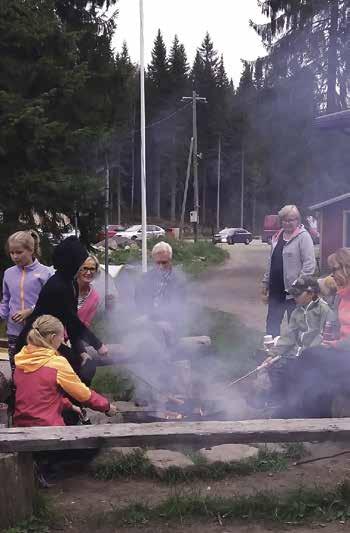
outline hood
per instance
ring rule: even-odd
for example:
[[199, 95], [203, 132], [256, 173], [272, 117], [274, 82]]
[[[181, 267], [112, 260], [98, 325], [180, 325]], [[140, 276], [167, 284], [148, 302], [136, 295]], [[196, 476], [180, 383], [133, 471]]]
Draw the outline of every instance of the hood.
[[53, 267], [66, 279], [73, 279], [77, 272], [88, 256], [87, 250], [81, 243], [77, 237], [71, 236], [62, 241], [54, 250], [53, 257]]
[[341, 299], [346, 300], [350, 300], [350, 286], [346, 286], [348, 287], [339, 288], [337, 292], [337, 293]]
[[51, 350], [47, 348], [30, 345], [23, 347], [21, 351], [15, 356], [15, 363], [18, 368], [27, 373], [37, 371], [47, 363], [52, 358], [57, 356], [57, 352], [53, 349]]
[[[288, 242], [290, 242], [296, 237], [300, 234], [307, 231], [302, 223], [296, 229], [292, 235]], [[278, 232], [274, 234], [272, 238], [273, 242], [277, 242], [280, 236], [284, 231], [283, 228], [278, 231]]]

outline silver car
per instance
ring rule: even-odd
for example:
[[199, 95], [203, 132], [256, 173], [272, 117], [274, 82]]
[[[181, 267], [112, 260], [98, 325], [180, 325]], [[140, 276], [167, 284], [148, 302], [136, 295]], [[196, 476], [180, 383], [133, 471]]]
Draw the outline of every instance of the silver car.
[[[138, 240], [142, 238], [142, 225], [135, 225], [128, 228], [122, 232], [117, 232], [116, 235], [122, 237], [132, 240]], [[146, 230], [147, 238], [154, 238], [161, 237], [165, 235], [165, 230], [157, 225], [147, 225]]]

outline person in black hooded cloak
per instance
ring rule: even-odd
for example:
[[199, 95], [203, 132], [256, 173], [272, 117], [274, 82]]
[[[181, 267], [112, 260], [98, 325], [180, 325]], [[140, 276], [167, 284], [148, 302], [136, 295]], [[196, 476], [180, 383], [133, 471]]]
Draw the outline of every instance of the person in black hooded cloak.
[[16, 347], [18, 353], [26, 343], [27, 335], [34, 321], [41, 315], [52, 315], [59, 319], [64, 325], [72, 348], [62, 344], [58, 351], [68, 359], [73, 368], [84, 382], [89, 386], [96, 369], [96, 363], [86, 356], [84, 342], [94, 348], [101, 355], [107, 355], [107, 348], [81, 321], [77, 314], [77, 306], [78, 290], [75, 277], [79, 269], [88, 256], [87, 250], [76, 237], [68, 237], [55, 248], [53, 255], [53, 265], [56, 270], [55, 274], [50, 278], [41, 291], [35, 307], [20, 335]]

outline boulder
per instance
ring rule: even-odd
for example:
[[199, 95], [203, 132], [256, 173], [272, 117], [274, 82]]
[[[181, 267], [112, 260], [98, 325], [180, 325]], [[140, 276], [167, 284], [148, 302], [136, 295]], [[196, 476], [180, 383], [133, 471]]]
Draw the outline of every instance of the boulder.
[[105, 465], [109, 463], [118, 462], [122, 456], [126, 457], [131, 454], [137, 452], [141, 452], [141, 447], [113, 447], [111, 448], [101, 449], [91, 462], [90, 465], [93, 471], [99, 467]]
[[204, 448], [200, 450], [200, 454], [210, 463], [222, 462], [223, 463], [234, 462], [238, 462], [243, 460], [257, 457], [259, 453], [259, 449], [255, 447], [246, 445], [236, 444], [226, 444], [222, 445], [209, 448]]
[[190, 458], [179, 452], [175, 451], [165, 450], [160, 449], [156, 450], [148, 450], [145, 455], [145, 456], [150, 462], [154, 468], [156, 473], [160, 478], [164, 476], [169, 469], [172, 468], [187, 469], [193, 467], [194, 464]]

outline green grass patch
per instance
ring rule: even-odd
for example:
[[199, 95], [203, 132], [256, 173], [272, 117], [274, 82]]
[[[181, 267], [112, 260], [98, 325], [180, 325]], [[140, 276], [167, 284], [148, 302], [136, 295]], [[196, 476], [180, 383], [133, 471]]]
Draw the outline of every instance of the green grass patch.
[[[175, 240], [171, 238], [165, 237], [163, 241], [167, 242], [172, 246], [173, 252], [173, 263], [176, 265], [181, 265], [184, 271], [194, 276], [199, 274], [210, 267], [223, 263], [229, 256], [225, 250], [212, 244], [210, 241], [202, 240], [195, 243], [186, 241]], [[110, 263], [118, 265], [137, 262], [141, 261], [141, 249], [134, 244], [128, 249], [117, 250], [110, 253]], [[153, 247], [159, 240], [148, 240], [148, 252], [149, 258], [151, 261], [151, 251]], [[99, 258], [103, 263], [104, 259], [104, 253], [99, 253]]]
[[37, 490], [34, 495], [33, 506], [33, 516], [29, 519], [20, 523], [14, 527], [3, 530], [3, 533], [49, 533], [51, 529], [50, 525], [56, 522], [59, 518], [53, 508], [52, 503], [46, 494], [41, 491]]
[[154, 470], [151, 464], [145, 455], [145, 451], [141, 450], [135, 450], [130, 453], [114, 455], [113, 459], [107, 459], [100, 462], [91, 468], [92, 475], [97, 479], [106, 481], [113, 479], [127, 479], [150, 478], [154, 478]]
[[[289, 458], [287, 454], [282, 454], [274, 452], [267, 452], [261, 450], [257, 457], [240, 461], [224, 463], [219, 462], [211, 464], [207, 462], [205, 458], [199, 452], [187, 451], [187, 455], [193, 460], [194, 466], [184, 469], [173, 467], [169, 468], [163, 475], [161, 480], [169, 485], [173, 484], [198, 480], [221, 480], [231, 476], [245, 476], [259, 472], [277, 472], [287, 469], [289, 462]], [[117, 456], [103, 458], [100, 462], [95, 462], [92, 471], [92, 475], [96, 478], [102, 480], [107, 480], [124, 478], [141, 479], [152, 479], [158, 477], [154, 468], [142, 450], [137, 450], [127, 455], [121, 454]]]
[[[253, 329], [248, 327], [235, 315], [229, 313], [203, 308], [200, 313], [199, 318], [193, 326], [190, 335], [209, 335], [212, 341], [212, 350], [208, 350], [208, 364], [211, 359], [215, 366], [214, 371], [218, 379], [224, 379], [226, 382], [228, 377], [233, 378], [238, 377], [253, 369], [257, 365], [256, 351], [262, 344], [262, 334]], [[205, 362], [205, 356], [198, 361], [199, 369]], [[213, 362], [213, 353], [215, 358]]]
[[224, 523], [231, 522], [235, 520], [256, 521], [265, 520], [278, 523], [298, 524], [315, 521], [329, 522], [336, 520], [347, 520], [350, 516], [350, 487], [349, 482], [344, 482], [333, 490], [323, 490], [319, 488], [310, 489], [303, 488], [288, 491], [283, 494], [265, 491], [249, 496], [241, 496], [230, 498], [203, 496], [196, 494], [182, 494], [173, 496], [153, 508], [137, 503], [123, 509], [116, 509], [99, 517], [97, 521], [105, 526], [108, 524], [114, 527], [141, 526], [145, 524], [149, 526], [153, 523], [183, 523], [183, 521], [200, 520], [210, 521], [219, 519]]
[[91, 386], [93, 389], [102, 394], [107, 394], [111, 396], [114, 401], [129, 401], [132, 399], [134, 391], [134, 386], [129, 377], [122, 372], [118, 371], [114, 368], [113, 369], [106, 367], [98, 367]]

